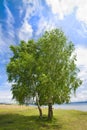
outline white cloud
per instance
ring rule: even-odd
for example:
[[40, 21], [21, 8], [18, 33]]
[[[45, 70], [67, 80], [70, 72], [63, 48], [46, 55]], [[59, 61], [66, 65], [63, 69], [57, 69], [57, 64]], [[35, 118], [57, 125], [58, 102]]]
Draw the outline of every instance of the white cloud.
[[3, 82], [1, 86], [0, 84], [0, 103], [12, 103], [13, 102], [12, 99], [12, 94], [10, 90], [11, 86], [11, 84], [7, 82], [4, 83]]
[[71, 100], [72, 102], [83, 101], [87, 101], [87, 90], [81, 90], [83, 91], [79, 91], [76, 95], [77, 96], [72, 96]]
[[64, 17], [65, 16], [69, 14], [73, 11], [73, 9], [75, 6], [75, 1], [71, 0], [65, 0], [67, 1], [63, 0], [54, 0], [56, 1], [50, 0], [46, 0], [48, 5], [51, 7], [52, 11], [54, 14], [58, 14], [59, 15], [59, 19], [63, 19]]
[[11, 83], [7, 82], [3, 83], [0, 85], [0, 89], [1, 88], [6, 90], [11, 88]]
[[5, 103], [9, 101], [9, 103], [12, 99], [12, 95], [10, 91], [10, 90], [5, 91], [7, 90], [2, 90], [4, 91], [0, 91], [0, 104], [2, 101], [2, 103], [6, 102]]
[[19, 30], [19, 39], [22, 40], [28, 41], [30, 37], [31, 39], [33, 31], [33, 30], [31, 25], [30, 25], [28, 21], [29, 21], [30, 17], [32, 14], [34, 10], [34, 8], [29, 8], [31, 7], [27, 4], [31, 3], [31, 1], [25, 0], [23, 0], [23, 2], [24, 6], [22, 10], [21, 8], [21, 13], [23, 13], [23, 10], [26, 12], [24, 17], [22, 25]]
[[16, 103], [16, 101], [12, 99], [12, 94], [10, 90], [4, 90], [0, 91], [0, 103]]
[[76, 50], [77, 55], [77, 59], [76, 63], [80, 70], [79, 76], [85, 80], [86, 78], [87, 80], [87, 57], [86, 59], [87, 55], [87, 47], [83, 46], [78, 46]]
[[38, 28], [36, 34], [36, 36], [38, 36], [45, 31], [54, 29], [55, 27], [56, 29], [55, 23], [52, 23], [54, 22], [49, 19], [49, 21], [45, 20], [45, 19], [42, 15], [38, 24]]
[[87, 57], [86, 59], [87, 55], [87, 48], [84, 46], [78, 46], [76, 47], [77, 59], [77, 64], [78, 66], [82, 66], [82, 65], [86, 67], [87, 67]]
[[56, 1], [50, 0], [46, 0], [47, 4], [51, 7], [52, 11], [54, 14], [58, 14], [59, 15], [59, 19], [63, 19], [64, 17], [65, 16], [71, 14], [74, 10], [76, 7], [76, 16], [77, 20], [81, 21], [87, 24], [87, 18], [86, 14], [87, 10], [87, 0], [74, 0], [76, 1], [72, 0], [65, 0], [67, 1], [63, 0], [54, 0]]
[[30, 38], [31, 38], [33, 34], [33, 30], [32, 27], [29, 22], [30, 17], [34, 15], [35, 13], [36, 11], [37, 13], [37, 9], [38, 10], [40, 6], [39, 7], [40, 1], [38, 3], [38, 0], [21, 0], [23, 1], [23, 5], [25, 5], [21, 8], [24, 8], [19, 10], [21, 11], [20, 16], [23, 12], [23, 10], [26, 12], [24, 17], [22, 25], [19, 30], [19, 38], [22, 40], [28, 41], [29, 39]]
[[77, 4], [77, 10], [76, 15], [77, 19], [87, 24], [87, 18], [86, 14], [87, 10], [87, 0], [76, 0], [78, 1]]
[[77, 46], [76, 49], [77, 59], [76, 63], [78, 67], [80, 70], [79, 75], [78, 75], [83, 82], [81, 86], [77, 89], [76, 96], [73, 95], [71, 98], [71, 101], [86, 101], [87, 99], [87, 57], [86, 59], [87, 55], [87, 48], [83, 46]]
[[28, 22], [29, 21], [25, 20], [22, 26], [19, 31], [19, 36], [20, 40], [23, 40], [28, 41], [30, 37], [31, 39], [33, 31], [33, 30], [31, 26]]

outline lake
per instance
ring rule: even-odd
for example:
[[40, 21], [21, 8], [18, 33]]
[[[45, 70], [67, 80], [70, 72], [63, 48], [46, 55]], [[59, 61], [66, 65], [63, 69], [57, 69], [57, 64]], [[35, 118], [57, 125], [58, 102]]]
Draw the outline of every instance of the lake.
[[70, 109], [74, 110], [87, 111], [87, 102], [78, 102], [76, 103], [72, 103], [59, 105], [56, 104], [54, 105], [53, 106], [54, 109], [63, 109], [72, 110]]
[[[53, 108], [56, 109], [61, 109], [74, 110], [87, 111], [87, 102], [72, 102], [74, 103], [64, 104], [59, 105], [57, 104], [53, 105]], [[36, 105], [28, 105], [31, 106], [38, 107]], [[47, 109], [47, 106], [41, 106], [45, 108], [46, 107]], [[0, 103], [3, 104], [9, 104], [7, 103]]]

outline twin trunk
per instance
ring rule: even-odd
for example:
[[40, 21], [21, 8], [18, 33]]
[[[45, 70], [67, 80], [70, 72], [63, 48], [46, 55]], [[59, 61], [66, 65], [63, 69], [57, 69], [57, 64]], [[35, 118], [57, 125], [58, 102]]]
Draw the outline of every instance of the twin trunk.
[[[51, 101], [48, 105], [48, 120], [51, 120], [53, 116], [52, 104]], [[39, 98], [37, 93], [36, 95], [36, 101], [37, 103], [40, 116], [41, 119], [42, 117], [42, 110], [39, 103]]]
[[[53, 115], [52, 104], [50, 102], [48, 105], [48, 120], [52, 120]], [[40, 118], [42, 118], [42, 110], [38, 102], [37, 106], [38, 104], [39, 115], [40, 113]]]

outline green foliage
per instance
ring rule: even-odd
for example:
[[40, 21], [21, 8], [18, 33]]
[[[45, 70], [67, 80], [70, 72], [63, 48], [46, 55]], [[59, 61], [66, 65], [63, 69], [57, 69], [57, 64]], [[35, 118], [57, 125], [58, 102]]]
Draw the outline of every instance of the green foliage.
[[62, 31], [58, 29], [53, 30], [48, 32], [45, 32], [42, 37], [37, 40], [36, 42], [33, 40], [29, 40], [26, 44], [23, 40], [18, 46], [13, 46], [13, 45], [10, 47], [13, 54], [7, 67], [8, 80], [13, 83], [12, 88], [13, 98], [14, 98], [21, 103], [24, 103], [32, 97], [35, 97], [35, 94], [38, 93], [38, 97], [39, 99], [40, 105], [45, 104], [47, 104], [51, 102], [52, 104], [56, 103], [60, 104], [62, 103], [69, 102], [71, 93], [76, 91], [76, 89], [80, 86], [82, 82], [78, 77], [78, 69], [75, 64], [76, 58], [77, 57], [73, 54], [75, 49], [73, 43], [68, 41], [66, 37]]

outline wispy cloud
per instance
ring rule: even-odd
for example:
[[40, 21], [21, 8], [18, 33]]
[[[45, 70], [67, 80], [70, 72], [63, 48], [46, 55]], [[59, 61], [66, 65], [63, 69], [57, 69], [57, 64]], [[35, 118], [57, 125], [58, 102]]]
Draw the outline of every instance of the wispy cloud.
[[[0, 61], [2, 63], [3, 61], [6, 61], [7, 59], [3, 59], [4, 58], [4, 55], [5, 55], [5, 58], [7, 58], [9, 56], [9, 46], [11, 43], [13, 43], [13, 39], [7, 36], [6, 37], [5, 30], [3, 30], [3, 28], [2, 28], [2, 24], [0, 24]], [[1, 60], [2, 57], [2, 60]], [[6, 54], [6, 55], [5, 54]]]
[[0, 23], [0, 53], [2, 53], [2, 49], [5, 43], [4, 44], [3, 32], [2, 25]]
[[36, 34], [36, 36], [38, 36], [44, 32], [44, 31], [48, 31], [53, 29], [56, 28], [55, 22], [54, 24], [52, 20], [53, 19], [49, 19], [49, 21], [42, 16], [41, 16], [38, 24], [38, 28]]
[[25, 15], [23, 19], [22, 24], [19, 30], [19, 39], [22, 40], [28, 41], [30, 37], [31, 38], [33, 35], [33, 31], [32, 26], [29, 22], [30, 17], [34, 15], [35, 13], [35, 11], [36, 13], [39, 6], [39, 2], [36, 0], [37, 1], [33, 0], [34, 1], [30, 0], [23, 0], [23, 6], [21, 10], [20, 8], [21, 12], [21, 15], [24, 11], [25, 13]]
[[6, 1], [7, 0], [4, 0], [4, 6], [6, 11], [7, 17], [6, 24], [7, 22], [8, 33], [10, 37], [14, 38], [15, 34], [14, 33], [14, 28], [13, 24], [15, 23], [14, 18], [10, 10]]
[[[0, 62], [3, 63], [1, 62], [6, 62], [8, 59], [10, 53], [9, 52], [9, 48], [10, 44], [14, 43], [15, 41], [15, 40], [14, 25], [13, 25], [15, 21], [14, 22], [14, 18], [9, 8], [8, 8], [6, 0], [4, 1], [4, 5], [6, 13], [7, 16], [5, 22], [4, 20], [4, 24], [3, 22], [1, 23], [0, 24]], [[4, 26], [6, 28], [3, 28], [3, 24]], [[5, 58], [4, 56], [5, 54]]]
[[19, 31], [19, 39], [22, 40], [28, 41], [30, 37], [31, 39], [33, 31], [33, 30], [31, 26], [28, 22], [29, 21], [25, 20], [21, 27]]
[[85, 38], [87, 38], [87, 24], [85, 23], [81, 23], [81, 28], [83, 29], [77, 29], [78, 34], [82, 37]]
[[[6, 0], [4, 0], [3, 4], [5, 12], [6, 12], [6, 16], [5, 20], [0, 23], [0, 63], [2, 64], [6, 64], [8, 60], [8, 59], [10, 56], [10, 51], [9, 47], [10, 45], [15, 43], [15, 38], [14, 23], [15, 23], [14, 18], [11, 12], [9, 6], [8, 8], [8, 4]], [[4, 66], [3, 67], [4, 69]]]

